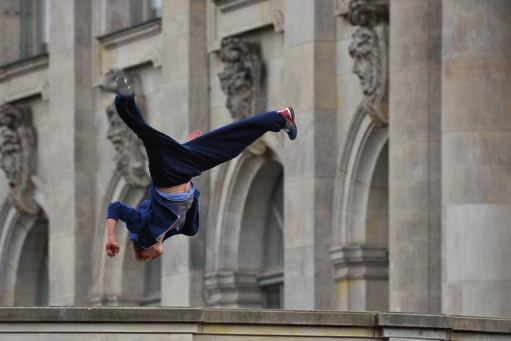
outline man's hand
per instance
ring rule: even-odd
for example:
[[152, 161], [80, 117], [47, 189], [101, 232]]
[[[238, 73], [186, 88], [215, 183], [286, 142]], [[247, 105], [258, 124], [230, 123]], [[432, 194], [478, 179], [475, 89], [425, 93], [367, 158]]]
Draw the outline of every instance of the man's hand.
[[202, 135], [204, 133], [200, 130], [196, 130], [192, 132], [189, 135], [189, 139], [190, 141]]
[[113, 257], [119, 253], [120, 247], [116, 240], [110, 239], [109, 239], [106, 244], [106, 251], [108, 256]]

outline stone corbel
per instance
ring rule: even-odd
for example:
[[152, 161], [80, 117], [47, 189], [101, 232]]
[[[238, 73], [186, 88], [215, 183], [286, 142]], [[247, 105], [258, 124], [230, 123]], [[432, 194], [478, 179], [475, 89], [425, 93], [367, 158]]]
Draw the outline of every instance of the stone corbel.
[[388, 279], [388, 249], [380, 247], [372, 247], [365, 245], [353, 244], [333, 248], [330, 250], [331, 260], [334, 266], [335, 272], [335, 277], [337, 281], [349, 279], [382, 280]]
[[274, 10], [272, 15], [272, 19], [273, 25], [275, 32], [279, 33], [284, 31], [284, 20], [285, 20], [283, 12], [280, 10]]
[[161, 68], [162, 66], [162, 55], [161, 48], [155, 48], [151, 53], [149, 58], [154, 68]]
[[208, 294], [208, 305], [215, 307], [242, 307], [246, 308], [250, 307], [257, 308], [261, 306], [263, 299], [261, 290], [258, 281], [257, 274], [251, 273], [246, 273], [230, 271], [222, 271], [220, 272], [210, 273], [205, 275], [205, 284]]
[[337, 10], [350, 24], [358, 27], [354, 33], [349, 49], [350, 56], [354, 59], [353, 72], [359, 77], [364, 97], [357, 110], [363, 114], [367, 114], [379, 125], [388, 124], [388, 27], [389, 21], [388, 0], [351, 0], [340, 4]]
[[224, 64], [224, 70], [218, 74], [222, 89], [226, 96], [226, 107], [234, 120], [245, 118], [263, 109], [264, 105], [264, 99], [261, 91], [263, 74], [263, 63], [260, 50], [260, 43], [246, 42], [234, 37], [229, 37], [222, 40], [219, 56]]
[[45, 81], [41, 87], [40, 89], [41, 97], [43, 101], [49, 101], [49, 82], [47, 81]]
[[7, 178], [10, 189], [8, 198], [12, 205], [22, 212], [33, 215], [37, 214], [40, 208], [34, 198], [34, 185], [32, 181], [32, 177], [35, 173], [36, 167], [36, 150], [37, 146], [35, 129], [33, 125], [31, 109], [29, 107], [7, 104], [0, 106], [0, 167], [4, 172]]
[[[114, 159], [116, 163], [116, 167], [129, 185], [137, 187], [147, 187], [151, 181], [147, 171], [147, 159], [142, 143], [137, 137], [126, 125], [121, 119], [117, 113], [113, 103], [105, 109], [109, 123], [109, 127], [107, 133], [107, 138], [114, 146], [116, 153]], [[106, 73], [100, 86], [103, 91], [117, 93], [117, 86], [115, 80], [118, 76], [127, 76], [123, 70], [117, 69], [113, 69]], [[143, 96], [137, 96], [139, 98], [143, 101]], [[135, 89], [137, 89], [137, 83], [135, 80]]]

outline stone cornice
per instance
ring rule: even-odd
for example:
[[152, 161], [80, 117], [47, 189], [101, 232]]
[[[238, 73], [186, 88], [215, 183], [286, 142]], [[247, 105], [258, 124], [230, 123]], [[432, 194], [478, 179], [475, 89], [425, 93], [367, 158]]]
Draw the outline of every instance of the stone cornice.
[[497, 333], [501, 335], [511, 334], [511, 319], [507, 318], [477, 317], [471, 317], [435, 314], [425, 314], [366, 312], [310, 311], [230, 309], [196, 308], [173, 308], [169, 307], [147, 308], [103, 307], [1, 307], [0, 312], [0, 332], [4, 325], [25, 323], [50, 324], [83, 323], [87, 324], [98, 323], [97, 327], [102, 323], [121, 323], [125, 325], [135, 323], [177, 323], [251, 325], [318, 326], [375, 328], [378, 336], [385, 330], [399, 329], [402, 333], [423, 332], [429, 330], [449, 332], [490, 333]]
[[159, 34], [160, 34], [161, 30], [161, 18], [156, 18], [137, 25], [132, 26], [116, 31], [105, 34], [96, 38], [103, 48], [111, 49], [125, 44]]
[[40, 69], [47, 68], [49, 64], [49, 57], [48, 53], [44, 53], [32, 57], [20, 60], [15, 61], [4, 65], [0, 65], [0, 82], [23, 74], [32, 72]]

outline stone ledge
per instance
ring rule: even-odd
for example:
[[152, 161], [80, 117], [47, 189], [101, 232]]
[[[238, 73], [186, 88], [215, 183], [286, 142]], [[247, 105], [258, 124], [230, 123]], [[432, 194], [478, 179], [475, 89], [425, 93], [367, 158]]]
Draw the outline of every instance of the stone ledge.
[[0, 65], [0, 82], [23, 74], [32, 72], [43, 68], [47, 68], [49, 64], [49, 57], [48, 53], [43, 53], [24, 59], [19, 60], [6, 64]]
[[130, 42], [143, 39], [149, 36], [157, 35], [161, 33], [161, 18], [155, 18], [136, 25], [131, 26], [112, 32], [103, 35], [96, 38], [98, 40], [102, 47], [109, 49], [113, 48], [130, 43]]
[[21, 323], [127, 323], [151, 323], [239, 325], [266, 325], [332, 327], [344, 327], [367, 328], [378, 330], [396, 329], [449, 330], [453, 332], [511, 334], [511, 319], [503, 318], [470, 317], [443, 315], [395, 313], [288, 310], [226, 309], [204, 308], [175, 308], [171, 307], [155, 308], [97, 307], [1, 307], [0, 312], [0, 324], [16, 322]]
[[376, 317], [376, 324], [381, 327], [404, 328], [420, 328], [443, 329], [450, 329], [453, 323], [451, 317], [447, 315], [416, 314], [398, 313], [378, 313]]
[[476, 331], [480, 332], [489, 333], [511, 333], [511, 319], [505, 318], [496, 318], [472, 317], [454, 316], [452, 329], [453, 331], [468, 332]]
[[327, 326], [374, 327], [374, 313], [369, 312], [355, 313], [340, 312], [269, 310], [236, 309], [168, 308], [81, 307], [13, 307], [11, 308], [0, 308], [0, 323], [5, 322], [132, 322], [165, 322], [188, 323], [254, 324], [308, 325]]

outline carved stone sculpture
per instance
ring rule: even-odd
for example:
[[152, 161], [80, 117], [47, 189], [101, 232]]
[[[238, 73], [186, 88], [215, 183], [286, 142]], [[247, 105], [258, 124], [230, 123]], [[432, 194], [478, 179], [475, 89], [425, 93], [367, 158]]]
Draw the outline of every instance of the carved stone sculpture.
[[[121, 119], [117, 113], [113, 103], [105, 109], [109, 123], [109, 128], [107, 132], [107, 138], [113, 145], [116, 152], [115, 157], [116, 167], [129, 185], [140, 187], [145, 187], [149, 185], [150, 179], [147, 170], [147, 160], [142, 142], [137, 137], [126, 125]], [[126, 76], [122, 70], [115, 69], [108, 72], [104, 78], [101, 86], [103, 90], [111, 92], [116, 92], [117, 88], [115, 80], [119, 75]]]
[[352, 0], [349, 4], [349, 10], [345, 15], [352, 25], [360, 26], [353, 35], [353, 39], [349, 47], [350, 56], [354, 59], [353, 72], [359, 77], [364, 97], [359, 107], [360, 111], [370, 116], [379, 124], [388, 124], [388, 54], [387, 50], [388, 42], [388, 0]]
[[255, 43], [244, 42], [237, 38], [230, 37], [222, 40], [221, 48], [219, 54], [220, 58], [224, 64], [224, 70], [218, 74], [222, 89], [227, 97], [226, 107], [229, 111], [234, 119], [239, 119], [244, 118], [262, 109], [259, 104], [261, 100], [261, 89], [263, 64], [261, 58], [259, 44]]
[[27, 107], [5, 104], [0, 107], [0, 167], [4, 172], [7, 178], [10, 189], [9, 200], [17, 209], [25, 213], [32, 214], [37, 214], [39, 211], [39, 207], [34, 198], [34, 187], [31, 177], [35, 173], [36, 161], [36, 136], [32, 121], [31, 110]]

